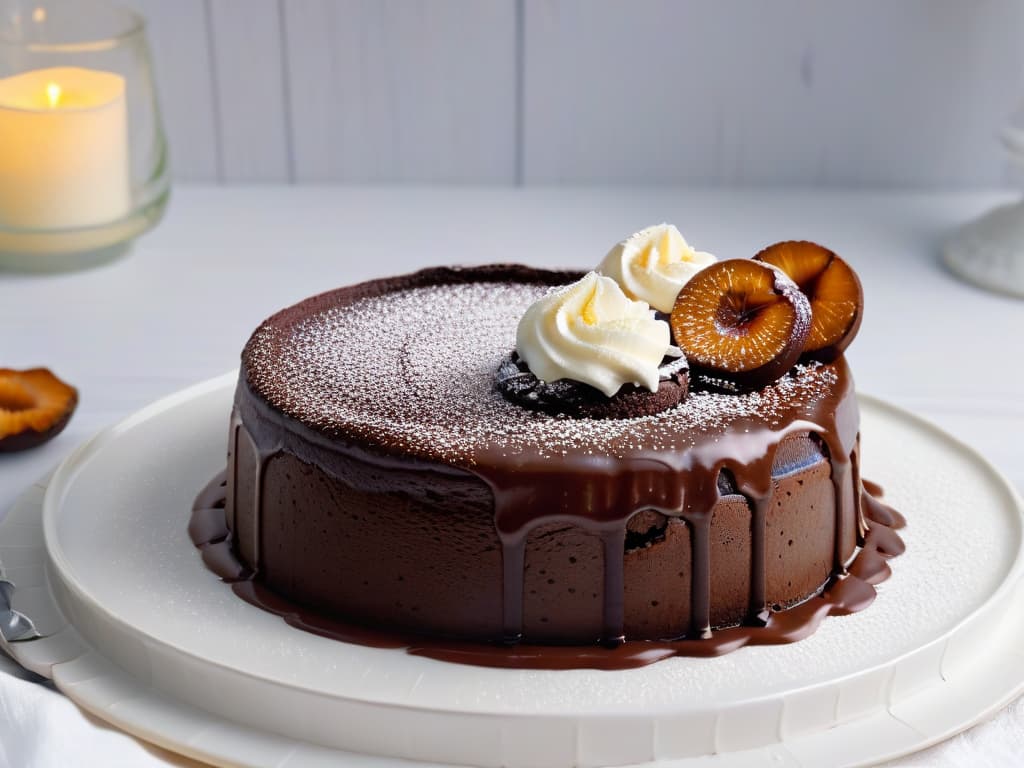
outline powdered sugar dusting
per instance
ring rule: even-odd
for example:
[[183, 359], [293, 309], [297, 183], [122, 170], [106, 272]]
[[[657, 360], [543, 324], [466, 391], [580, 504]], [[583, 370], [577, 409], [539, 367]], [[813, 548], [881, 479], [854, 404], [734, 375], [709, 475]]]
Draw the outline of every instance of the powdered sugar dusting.
[[494, 388], [495, 370], [514, 345], [516, 326], [526, 308], [549, 289], [542, 285], [512, 282], [477, 282], [411, 288], [343, 304], [326, 305], [294, 322], [268, 321], [257, 330], [246, 349], [249, 385], [283, 413], [329, 435], [356, 437], [380, 448], [470, 466], [484, 452], [498, 451], [510, 455], [529, 450], [553, 457], [575, 454], [617, 456], [633, 450], [684, 450], [692, 445], [695, 434], [726, 427], [745, 418], [756, 418], [777, 429], [793, 407], [819, 398], [822, 385], [836, 382], [836, 373], [828, 366], [799, 367], [769, 388], [742, 395], [693, 392], [680, 406], [656, 415], [624, 420], [568, 419], [527, 410], [505, 400]]

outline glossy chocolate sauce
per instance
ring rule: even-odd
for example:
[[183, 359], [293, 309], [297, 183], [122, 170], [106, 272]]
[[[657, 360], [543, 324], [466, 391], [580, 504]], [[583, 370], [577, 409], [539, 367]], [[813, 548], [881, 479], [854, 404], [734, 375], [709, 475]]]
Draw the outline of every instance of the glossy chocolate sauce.
[[845, 570], [843, 551], [847, 525], [862, 527], [854, 503], [849, 469], [856, 446], [859, 416], [848, 371], [843, 363], [835, 367], [840, 379], [835, 388], [836, 396], [818, 398], [808, 409], [787, 415], [783, 428], [772, 430], [757, 420], [738, 420], [727, 429], [694, 436], [694, 446], [677, 452], [634, 449], [630, 457], [569, 456], [556, 464], [537, 462], [533, 468], [520, 456], [511, 461], [498, 452], [488, 454], [472, 469], [494, 490], [495, 524], [502, 542], [505, 591], [504, 606], [506, 642], [516, 642], [520, 637], [524, 551], [527, 534], [537, 525], [563, 521], [597, 532], [604, 541], [606, 582], [604, 612], [605, 644], [615, 644], [623, 639], [622, 591], [623, 573], [622, 543], [628, 519], [642, 510], [654, 510], [669, 517], [680, 517], [690, 526], [692, 547], [691, 614], [687, 636], [708, 639], [711, 635], [710, 606], [711, 578], [710, 543], [711, 512], [721, 498], [719, 475], [728, 471], [738, 493], [746, 498], [751, 511], [751, 603], [746, 623], [762, 624], [768, 607], [765, 601], [765, 519], [772, 502], [772, 470], [779, 445], [787, 435], [806, 431], [818, 436], [826, 448], [837, 507], [833, 575], [842, 576]]
[[[205, 566], [230, 585], [235, 594], [246, 602], [283, 618], [289, 625], [330, 639], [381, 648], [405, 648], [408, 653], [444, 661], [492, 667], [554, 670], [587, 668], [617, 670], [641, 667], [672, 656], [716, 657], [748, 645], [771, 645], [795, 642], [811, 635], [828, 615], [846, 615], [869, 607], [876, 595], [874, 587], [889, 577], [888, 559], [904, 552], [904, 544], [895, 530], [877, 517], [902, 527], [903, 517], [873, 496], [863, 493], [861, 507], [869, 528], [862, 546], [843, 575], [834, 577], [820, 594], [782, 612], [764, 611], [756, 623], [714, 631], [706, 638], [655, 641], [629, 640], [615, 645], [571, 646], [459, 642], [365, 627], [313, 612], [281, 598], [252, 577], [254, 573], [239, 561], [231, 544], [225, 513], [226, 476], [222, 472], [197, 496], [188, 530], [193, 543], [199, 548]], [[872, 490], [881, 491], [878, 486], [871, 484]]]
[[[648, 440], [629, 434], [564, 445], [557, 460], [539, 446], [509, 450], [507, 443], [479, 441], [468, 455], [454, 459], [377, 442], [375, 434], [345, 431], [344, 425], [308, 426], [300, 415], [284, 413], [291, 405], [286, 382], [280, 385], [260, 372], [253, 386], [251, 340], [243, 364], [230, 430], [231, 483], [237, 508], [239, 440], [249, 440], [256, 465], [250, 474], [252, 509], [224, 508], [225, 482], [219, 478], [197, 499], [189, 531], [207, 566], [231, 585], [238, 596], [280, 616], [294, 626], [340, 640], [387, 647], [405, 647], [411, 653], [444, 660], [490, 666], [556, 669], [590, 667], [613, 669], [636, 667], [674, 655], [716, 656], [746, 645], [788, 643], [808, 636], [826, 616], [862, 610], [875, 598], [874, 586], [890, 574], [886, 559], [902, 552], [903, 543], [893, 529], [903, 524], [899, 515], [863, 491], [857, 461], [859, 415], [852, 380], [844, 360], [789, 374], [818, 384], [812, 397], [785, 397], [785, 380], [769, 387], [775, 405], [752, 414], [730, 412], [728, 402], [706, 419], [641, 423], [653, 436]], [[502, 642], [464, 642], [365, 628], [316, 614], [277, 596], [260, 578], [265, 546], [261, 511], [266, 462], [284, 452], [347, 484], [357, 481], [346, 469], [354, 459], [377, 468], [388, 478], [376, 491], [400, 493], [405, 474], [476, 476], [492, 491], [494, 528], [500, 541]], [[800, 605], [785, 607], [768, 605], [765, 528], [774, 493], [773, 470], [780, 445], [791, 435], [811, 435], [829, 464], [834, 503], [834, 546], [830, 578]], [[522, 642], [526, 543], [531, 531], [552, 523], [568, 523], [600, 537], [604, 557], [601, 643], [585, 646], [532, 645]], [[624, 545], [629, 518], [648, 509], [685, 522], [691, 534], [690, 614], [683, 637], [664, 640], [635, 640], [624, 637]], [[745, 498], [750, 512], [750, 600], [741, 626], [712, 630], [711, 520], [724, 488]], [[270, 319], [271, 331], [301, 322], [308, 313], [328, 311], [363, 297], [449, 281], [524, 280], [549, 286], [566, 274], [502, 267], [459, 271], [435, 270], [392, 281], [377, 281], [317, 297]], [[277, 336], [267, 335], [256, 350], [270, 361], [279, 351]], [[658, 445], [655, 430], [666, 429], [686, 441]], [[853, 539], [862, 547], [851, 562], [846, 562], [844, 545]], [[698, 408], [699, 394], [679, 408]]]

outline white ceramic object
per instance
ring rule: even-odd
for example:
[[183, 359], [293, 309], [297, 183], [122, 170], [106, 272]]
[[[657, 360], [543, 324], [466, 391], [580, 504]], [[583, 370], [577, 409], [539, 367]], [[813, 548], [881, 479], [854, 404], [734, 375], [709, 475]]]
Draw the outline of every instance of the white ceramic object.
[[623, 672], [506, 670], [448, 664], [389, 650], [343, 644], [305, 633], [239, 600], [202, 565], [184, 530], [192, 498], [223, 463], [233, 373], [158, 402], [79, 448], [56, 472], [46, 493], [39, 536], [39, 489], [34, 487], [0, 527], [0, 557], [16, 585], [14, 607], [32, 618], [44, 638], [7, 645], [23, 666], [48, 676], [78, 704], [135, 735], [199, 759], [223, 765], [286, 766], [329, 764], [388, 764], [396, 758], [486, 766], [723, 765], [868, 764], [922, 748], [978, 721], [1024, 689], [1024, 656], [1017, 644], [1024, 622], [1021, 501], [1007, 483], [978, 456], [927, 423], [878, 401], [862, 398], [864, 474], [886, 485], [887, 498], [911, 520], [904, 534], [908, 547], [871, 608], [854, 616], [828, 619], [814, 636], [794, 645], [746, 648], [718, 659], [674, 659]]
[[[1024, 298], [1024, 199], [1016, 203], [1000, 206], [961, 227], [943, 246], [943, 256], [945, 263], [952, 272], [964, 279], [988, 290]], [[1012, 160], [1024, 168], [1024, 130], [1011, 124], [1003, 129], [1002, 138]]]
[[1002, 206], [965, 225], [946, 242], [943, 249], [944, 260], [950, 270], [967, 281], [992, 291], [1016, 296], [1024, 297], [1024, 200], [1016, 203]]

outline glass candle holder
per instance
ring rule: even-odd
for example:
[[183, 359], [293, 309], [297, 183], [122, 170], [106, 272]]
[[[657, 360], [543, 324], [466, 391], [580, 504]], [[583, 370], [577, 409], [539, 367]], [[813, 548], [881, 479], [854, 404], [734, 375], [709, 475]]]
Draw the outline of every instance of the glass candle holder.
[[68, 269], [108, 260], [125, 251], [130, 241], [153, 226], [162, 216], [169, 194], [169, 166], [143, 17], [96, 0], [0, 0], [0, 266], [32, 270]]

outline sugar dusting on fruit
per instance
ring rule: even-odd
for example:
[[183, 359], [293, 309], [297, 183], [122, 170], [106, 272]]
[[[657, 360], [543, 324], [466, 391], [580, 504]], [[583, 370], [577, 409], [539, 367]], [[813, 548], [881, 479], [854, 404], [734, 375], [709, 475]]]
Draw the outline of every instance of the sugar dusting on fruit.
[[324, 309], [295, 323], [268, 321], [256, 331], [246, 351], [250, 385], [282, 412], [333, 436], [351, 435], [381, 447], [470, 466], [481, 451], [494, 450], [512, 454], [528, 449], [554, 458], [571, 452], [602, 456], [610, 441], [626, 450], [643, 447], [656, 451], [685, 448], [693, 444], [686, 434], [699, 425], [705, 429], [749, 416], [764, 420], [770, 428], [794, 405], [813, 401], [823, 386], [836, 382], [836, 372], [817, 363], [799, 366], [771, 386], [742, 395], [694, 392], [680, 406], [653, 416], [619, 420], [568, 419], [531, 411], [508, 402], [494, 387], [494, 372], [514, 346], [516, 325], [526, 308], [548, 289], [540, 284], [485, 282], [413, 288]]

